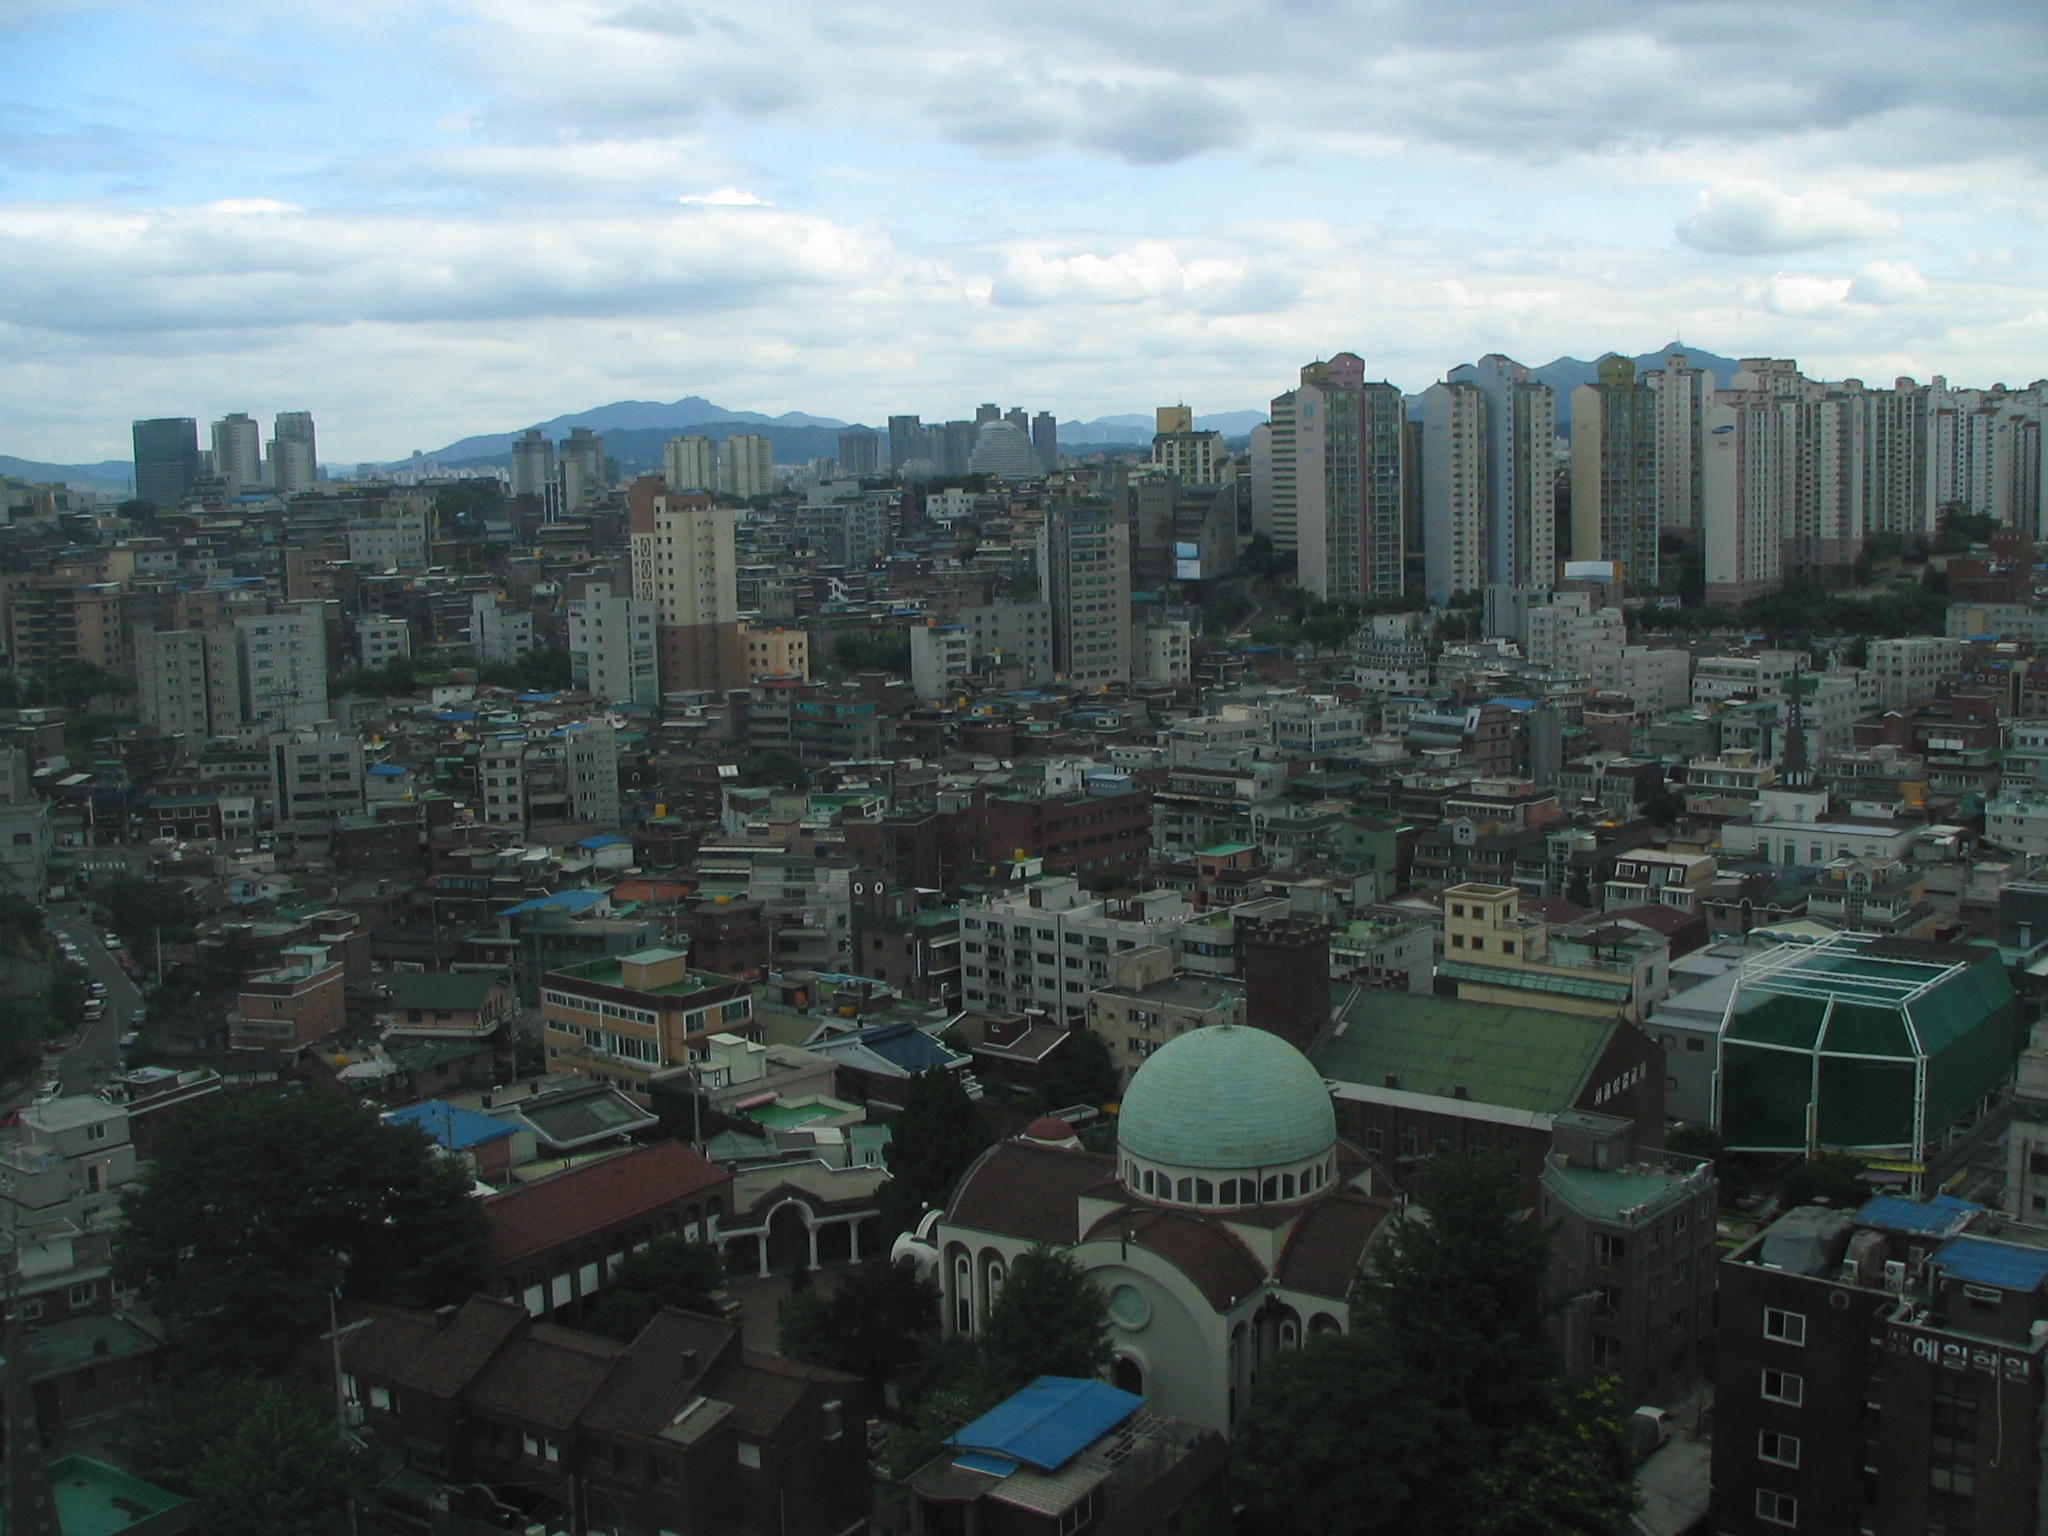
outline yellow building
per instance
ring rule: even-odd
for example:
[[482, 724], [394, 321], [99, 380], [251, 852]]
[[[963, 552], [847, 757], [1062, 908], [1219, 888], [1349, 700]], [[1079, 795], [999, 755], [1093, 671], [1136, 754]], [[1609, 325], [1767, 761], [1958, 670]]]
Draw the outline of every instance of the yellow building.
[[796, 678], [809, 681], [809, 634], [805, 631], [778, 627], [771, 629], [743, 628], [742, 633], [749, 681], [767, 678]]
[[609, 1083], [644, 1101], [650, 1075], [702, 1058], [711, 1034], [754, 1034], [752, 991], [745, 982], [689, 969], [687, 955], [678, 949], [652, 948], [620, 956], [611, 956], [548, 972], [542, 979], [543, 1034], [548, 1069]]

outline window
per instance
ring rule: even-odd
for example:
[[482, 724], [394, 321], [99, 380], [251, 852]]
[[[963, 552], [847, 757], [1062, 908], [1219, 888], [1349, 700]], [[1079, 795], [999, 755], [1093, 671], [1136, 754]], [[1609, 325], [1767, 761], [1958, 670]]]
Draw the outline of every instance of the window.
[[74, 1309], [91, 1305], [97, 1300], [97, 1281], [90, 1281], [70, 1286], [67, 1295], [68, 1305]]
[[1704, 1053], [1705, 1049], [1705, 1042], [1703, 1038], [1697, 1037], [1689, 1037], [1686, 1041], [1686, 1048], [1689, 1052]]
[[1766, 1338], [1797, 1346], [1803, 1346], [1805, 1342], [1806, 1322], [1804, 1315], [1775, 1308], [1766, 1308], [1763, 1317], [1763, 1332]]
[[1059, 1536], [1072, 1536], [1091, 1520], [1094, 1510], [1095, 1495], [1092, 1491], [1059, 1515]]
[[1767, 1490], [1757, 1490], [1755, 1508], [1757, 1519], [1789, 1527], [1797, 1527], [1797, 1499], [1789, 1495]]
[[1796, 1469], [1800, 1464], [1800, 1441], [1798, 1437], [1783, 1434], [1765, 1429], [1759, 1433], [1758, 1456], [1760, 1460]]
[[107, 1125], [103, 1122], [88, 1125], [85, 1130], [85, 1140], [90, 1141], [101, 1141], [107, 1138]]
[[742, 1441], [737, 1444], [737, 1459], [739, 1465], [757, 1470], [761, 1465], [760, 1446]]
[[1768, 1369], [1761, 1372], [1760, 1395], [1766, 1400], [1798, 1408], [1803, 1402], [1803, 1378], [1796, 1374]]
[[1614, 1372], [1621, 1370], [1623, 1350], [1619, 1339], [1597, 1334], [1591, 1338], [1591, 1365], [1595, 1371]]
[[1619, 1235], [1607, 1233], [1596, 1233], [1595, 1238], [1595, 1262], [1603, 1267], [1621, 1267], [1627, 1251], [1625, 1239]]

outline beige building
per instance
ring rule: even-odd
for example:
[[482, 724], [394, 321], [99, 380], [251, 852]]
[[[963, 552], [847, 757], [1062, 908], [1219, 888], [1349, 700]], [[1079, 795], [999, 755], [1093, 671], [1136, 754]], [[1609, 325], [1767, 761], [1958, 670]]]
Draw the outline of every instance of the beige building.
[[644, 1101], [649, 1076], [704, 1055], [714, 1034], [755, 1037], [752, 990], [746, 983], [688, 969], [688, 955], [678, 950], [656, 948], [595, 960], [549, 972], [542, 979], [543, 1032], [548, 1069], [614, 1085]]
[[703, 436], [685, 436], [671, 439], [664, 446], [664, 476], [669, 490], [675, 492], [711, 492], [718, 488], [718, 453], [716, 444]]
[[1636, 1023], [1668, 988], [1668, 942], [1660, 935], [1593, 917], [1555, 932], [1539, 917], [1520, 913], [1517, 888], [1470, 882], [1443, 891], [1444, 951], [1436, 973], [1438, 982], [1452, 982], [1460, 999], [1600, 1017], [1623, 1016]]
[[1909, 709], [1933, 698], [1937, 683], [1954, 678], [1962, 664], [1962, 641], [1940, 636], [1924, 635], [1890, 639], [1872, 639], [1867, 646], [1866, 668], [1877, 676], [1880, 708], [1887, 710]]
[[1244, 1023], [1244, 994], [1240, 982], [1198, 973], [1176, 972], [1173, 949], [1162, 945], [1148, 945], [1114, 955], [1108, 962], [1109, 984], [1090, 993], [1087, 1006], [1088, 1025], [1107, 1045], [1124, 1085], [1152, 1052], [1186, 1032], [1208, 1026]]
[[631, 535], [633, 598], [654, 608], [657, 616], [658, 669], [661, 692], [742, 687], [748, 682], [747, 660], [740, 632], [733, 509], [709, 506], [707, 497], [670, 493], [654, 497], [652, 510], [642, 519], [637, 516]]
[[231, 1047], [291, 1051], [339, 1032], [346, 1023], [343, 964], [328, 959], [329, 951], [323, 946], [299, 946], [282, 951], [280, 968], [256, 974], [243, 983], [235, 1011], [228, 1016]]
[[161, 631], [144, 628], [135, 633], [135, 669], [138, 717], [166, 735], [181, 734], [203, 741], [210, 733], [207, 634], [198, 630]]
[[771, 629], [747, 628], [742, 631], [749, 680], [794, 677], [809, 681], [809, 635], [807, 631], [777, 627]]
[[767, 437], [755, 434], [742, 434], [727, 439], [720, 447], [718, 488], [722, 494], [741, 500], [768, 495], [774, 490], [772, 444]]

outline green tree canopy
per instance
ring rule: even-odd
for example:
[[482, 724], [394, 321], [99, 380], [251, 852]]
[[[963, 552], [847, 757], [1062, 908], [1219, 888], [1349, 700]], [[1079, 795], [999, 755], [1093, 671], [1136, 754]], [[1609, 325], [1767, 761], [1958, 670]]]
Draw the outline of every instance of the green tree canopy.
[[1071, 1032], [1067, 1040], [1048, 1060], [1039, 1087], [1045, 1109], [1053, 1109], [1082, 1104], [1101, 1106], [1117, 1098], [1120, 1086], [1119, 1075], [1106, 1043], [1096, 1031], [1084, 1026]]
[[1385, 1236], [1354, 1296], [1351, 1334], [1316, 1337], [1267, 1366], [1237, 1442], [1251, 1481], [1294, 1531], [1324, 1536], [1430, 1531], [1445, 1536], [1620, 1536], [1633, 1506], [1623, 1413], [1613, 1393], [1589, 1393], [1562, 1381], [1546, 1327], [1550, 1232], [1523, 1218], [1520, 1181], [1491, 1158], [1444, 1155], [1433, 1160], [1420, 1211], [1404, 1215]]
[[882, 1213], [893, 1234], [912, 1227], [923, 1210], [942, 1207], [964, 1171], [993, 1141], [990, 1129], [952, 1071], [934, 1067], [913, 1077], [884, 1155], [891, 1178], [882, 1190]]
[[863, 1376], [871, 1382], [882, 1382], [915, 1370], [937, 1332], [941, 1295], [937, 1286], [905, 1267], [881, 1259], [843, 1273], [828, 1300], [813, 1286], [791, 1294], [778, 1316], [779, 1347], [784, 1355]]
[[832, 657], [839, 666], [850, 672], [879, 671], [898, 676], [907, 676], [910, 663], [910, 648], [907, 634], [898, 630], [883, 631], [847, 631], [835, 638]]
[[696, 1312], [714, 1311], [714, 1294], [726, 1281], [720, 1252], [710, 1244], [666, 1236], [649, 1243], [646, 1247], [626, 1256], [613, 1272], [603, 1294], [585, 1323], [589, 1330], [622, 1340], [631, 1340], [662, 1307], [673, 1307]]
[[1108, 1367], [1111, 1357], [1107, 1298], [1066, 1252], [1040, 1246], [1019, 1255], [1005, 1276], [980, 1338], [984, 1373], [997, 1395], [1007, 1395], [1042, 1375], [1091, 1378]]
[[102, 884], [94, 892], [95, 902], [118, 937], [137, 957], [154, 949], [160, 931], [165, 944], [189, 943], [195, 931], [197, 908], [181, 887], [157, 883], [126, 873]]
[[434, 1156], [427, 1138], [409, 1127], [387, 1125], [368, 1107], [339, 1095], [224, 1095], [168, 1124], [137, 1184], [125, 1192], [113, 1256], [116, 1278], [139, 1289], [167, 1330], [179, 1358], [226, 1370], [278, 1369], [326, 1322], [329, 1293], [339, 1281], [346, 1296], [422, 1307], [457, 1302], [472, 1292], [481, 1274], [488, 1225], [462, 1164]]

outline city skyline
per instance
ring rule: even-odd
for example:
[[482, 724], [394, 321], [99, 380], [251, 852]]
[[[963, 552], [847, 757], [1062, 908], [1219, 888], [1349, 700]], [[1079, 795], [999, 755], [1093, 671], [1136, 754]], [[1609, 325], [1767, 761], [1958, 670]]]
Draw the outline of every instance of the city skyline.
[[3, 22], [19, 122], [0, 141], [0, 336], [15, 361], [0, 392], [19, 449], [73, 463], [114, 456], [125, 422], [172, 409], [209, 420], [260, 399], [318, 400], [337, 463], [450, 440], [479, 421], [535, 420], [568, 401], [673, 395], [674, 381], [773, 413], [830, 398], [847, 417], [873, 422], [903, 402], [1001, 392], [1087, 418], [1161, 396], [1244, 408], [1286, 386], [1304, 358], [1350, 348], [1411, 394], [1463, 358], [1583, 354], [1591, 315], [1612, 335], [1796, 358], [1813, 375], [2026, 381], [2036, 374], [2048, 297], [2036, 256], [2048, 197], [2037, 155], [2039, 30], [2023, 13], [1863, 6], [1718, 7], [1711, 29], [1683, 5], [1435, 13], [1421, 8], [1051, 8], [962, 22], [949, 12], [783, 4], [731, 16], [667, 5], [534, 7], [511, 0], [469, 0], [446, 7], [29, 5]]

